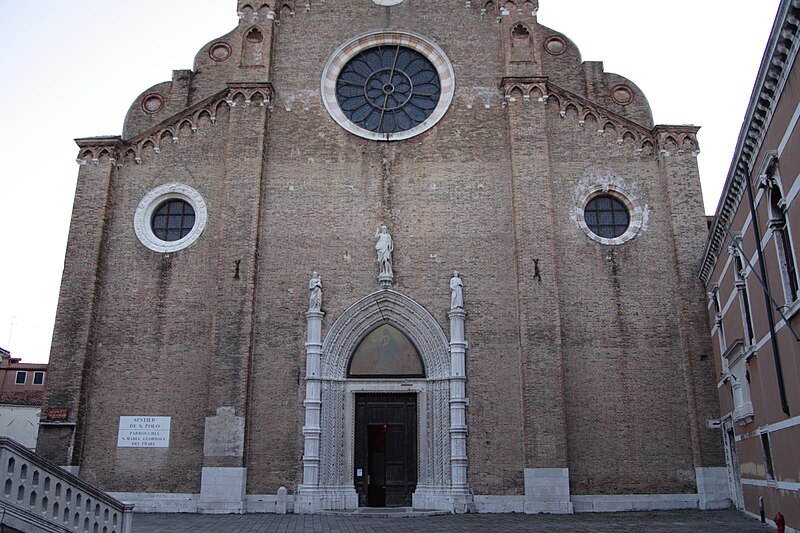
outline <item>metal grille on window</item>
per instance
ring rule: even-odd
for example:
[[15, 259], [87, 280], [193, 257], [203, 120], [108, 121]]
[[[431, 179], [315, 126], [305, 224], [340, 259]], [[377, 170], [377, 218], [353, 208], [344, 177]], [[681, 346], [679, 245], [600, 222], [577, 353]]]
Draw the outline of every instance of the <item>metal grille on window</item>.
[[179, 240], [186, 236], [193, 229], [195, 222], [195, 213], [193, 208], [188, 202], [178, 199], [165, 200], [155, 211], [152, 218], [152, 229], [155, 236], [159, 239], [170, 242]]
[[628, 228], [630, 221], [630, 216], [628, 210], [622, 202], [613, 196], [605, 195], [594, 197], [587, 205], [584, 210], [584, 216], [585, 222], [589, 229], [600, 237], [607, 238], [613, 238], [618, 237], [624, 233]]
[[441, 95], [441, 86], [438, 74], [430, 60], [415, 50], [400, 46], [378, 46], [359, 53], [344, 66], [337, 81], [336, 94], [340, 108], [350, 121], [367, 130], [380, 133], [393, 133], [406, 131], [424, 122], [435, 111]]

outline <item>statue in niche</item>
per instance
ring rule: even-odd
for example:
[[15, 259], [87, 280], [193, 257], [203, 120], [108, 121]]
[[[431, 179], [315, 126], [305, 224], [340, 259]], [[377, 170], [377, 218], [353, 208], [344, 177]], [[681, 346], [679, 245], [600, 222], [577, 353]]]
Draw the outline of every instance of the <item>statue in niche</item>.
[[463, 283], [461, 279], [458, 271], [453, 271], [453, 275], [450, 281], [451, 297], [451, 309], [463, 308]]
[[322, 301], [322, 283], [321, 278], [315, 270], [309, 282], [309, 311], [318, 311], [321, 309]]
[[378, 261], [380, 265], [380, 272], [379, 277], [384, 278], [384, 277], [393, 278], [392, 261], [393, 242], [387, 227], [382, 224], [375, 234], [376, 241], [375, 248], [376, 248]]

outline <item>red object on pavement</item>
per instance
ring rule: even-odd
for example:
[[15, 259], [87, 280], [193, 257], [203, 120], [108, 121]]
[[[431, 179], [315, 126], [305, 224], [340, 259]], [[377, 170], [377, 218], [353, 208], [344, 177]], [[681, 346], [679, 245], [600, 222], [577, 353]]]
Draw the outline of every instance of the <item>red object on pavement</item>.
[[775, 517], [774, 520], [777, 527], [777, 532], [780, 533], [785, 533], [785, 519], [782, 513], [778, 512]]

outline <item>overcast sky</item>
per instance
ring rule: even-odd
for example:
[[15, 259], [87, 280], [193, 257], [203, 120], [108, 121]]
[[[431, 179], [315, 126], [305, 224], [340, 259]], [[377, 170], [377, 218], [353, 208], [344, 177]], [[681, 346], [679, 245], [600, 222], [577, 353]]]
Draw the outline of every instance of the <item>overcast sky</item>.
[[[0, 345], [27, 362], [47, 362], [77, 173], [75, 137], [121, 134], [123, 120], [131, 101], [148, 87], [171, 78], [172, 69], [190, 69], [197, 49], [236, 26], [236, 0], [43, 0], [0, 0], [0, 94], [4, 109], [0, 130], [0, 313]], [[636, 83], [648, 98], [657, 124], [694, 124], [703, 126], [698, 136], [702, 153], [698, 157], [707, 213], [714, 213], [779, 0], [717, 0], [540, 0], [539, 21], [571, 38], [580, 49], [584, 60], [604, 61], [606, 71], [621, 74]], [[308, 0], [312, 6], [318, 2], [339, 0]]]

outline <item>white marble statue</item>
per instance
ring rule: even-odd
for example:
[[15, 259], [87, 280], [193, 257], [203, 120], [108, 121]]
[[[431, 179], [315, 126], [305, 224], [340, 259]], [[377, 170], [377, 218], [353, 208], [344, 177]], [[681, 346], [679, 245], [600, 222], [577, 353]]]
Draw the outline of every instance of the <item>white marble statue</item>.
[[377, 253], [378, 261], [380, 265], [380, 277], [386, 277], [393, 278], [392, 261], [393, 242], [387, 227], [382, 224], [375, 234], [376, 242], [375, 246]]
[[314, 311], [318, 311], [321, 309], [322, 301], [322, 283], [321, 278], [315, 270], [309, 282], [309, 310]]
[[451, 297], [451, 309], [463, 308], [463, 283], [459, 275], [459, 271], [454, 271], [452, 277], [450, 281]]

